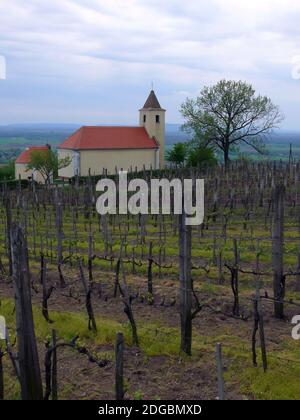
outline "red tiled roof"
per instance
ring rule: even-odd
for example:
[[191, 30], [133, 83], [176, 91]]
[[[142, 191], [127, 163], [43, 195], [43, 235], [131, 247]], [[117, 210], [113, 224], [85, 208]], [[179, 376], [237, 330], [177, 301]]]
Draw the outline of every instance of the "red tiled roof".
[[19, 164], [28, 164], [30, 161], [31, 154], [32, 152], [37, 150], [40, 151], [48, 150], [49, 149], [48, 146], [33, 146], [26, 149], [26, 150], [22, 152], [16, 160], [16, 163]]
[[61, 149], [82, 150], [125, 149], [156, 149], [159, 147], [155, 138], [151, 138], [144, 127], [118, 127], [96, 126], [83, 126], [63, 142], [58, 148]]

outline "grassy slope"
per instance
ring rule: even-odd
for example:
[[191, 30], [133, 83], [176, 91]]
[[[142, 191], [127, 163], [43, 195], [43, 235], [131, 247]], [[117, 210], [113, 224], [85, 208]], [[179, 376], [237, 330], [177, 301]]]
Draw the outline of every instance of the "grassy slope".
[[[269, 369], [267, 373], [263, 373], [261, 367], [253, 368], [251, 362], [250, 343], [247, 337], [236, 336], [236, 324], [230, 325], [223, 323], [223, 327], [219, 329], [218, 334], [214, 330], [210, 333], [206, 330], [204, 335], [199, 334], [199, 330], [194, 331], [193, 342], [193, 356], [188, 363], [192, 364], [205, 363], [206, 357], [213, 362], [214, 349], [217, 342], [222, 342], [226, 369], [225, 377], [226, 385], [239, 389], [244, 398], [267, 399], [300, 399], [299, 377], [300, 373], [299, 343], [292, 340], [283, 340], [280, 344], [280, 349], [273, 353], [269, 351], [268, 357], [269, 361]], [[127, 345], [131, 345], [131, 338], [130, 329], [127, 323], [121, 323], [104, 316], [97, 316], [98, 333], [94, 333], [87, 330], [87, 319], [84, 313], [65, 311], [50, 311], [51, 317], [55, 324], [47, 324], [43, 318], [38, 307], [34, 305], [34, 314], [36, 333], [39, 342], [44, 342], [49, 339], [53, 326], [57, 330], [60, 338], [69, 341], [76, 335], [80, 335], [80, 342], [92, 349], [104, 345], [114, 345], [116, 331], [120, 331], [124, 333]], [[180, 340], [178, 328], [170, 327], [166, 321], [153, 319], [153, 322], [138, 322], [138, 332], [142, 351], [145, 357], [162, 356], [167, 356], [177, 365], [179, 355], [178, 351]], [[6, 317], [9, 328], [14, 328], [13, 300], [4, 298], [1, 302], [1, 313]], [[11, 398], [18, 398], [18, 388], [15, 380], [6, 376], [6, 381], [8, 385]], [[113, 360], [113, 350], [104, 354]], [[103, 353], [95, 351], [95, 355], [103, 358]]]

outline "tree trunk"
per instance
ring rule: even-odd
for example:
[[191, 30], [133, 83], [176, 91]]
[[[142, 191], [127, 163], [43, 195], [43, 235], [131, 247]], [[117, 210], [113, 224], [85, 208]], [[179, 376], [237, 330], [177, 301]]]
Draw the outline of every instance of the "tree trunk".
[[225, 167], [227, 167], [230, 161], [229, 156], [229, 145], [226, 145], [224, 149], [224, 163]]

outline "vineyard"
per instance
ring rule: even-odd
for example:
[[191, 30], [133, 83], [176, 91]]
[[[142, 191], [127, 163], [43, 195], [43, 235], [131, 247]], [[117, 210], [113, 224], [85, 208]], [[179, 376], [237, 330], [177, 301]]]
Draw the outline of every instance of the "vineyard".
[[0, 193], [0, 314], [6, 318], [6, 340], [0, 340], [0, 399], [285, 399], [299, 399], [300, 354], [298, 341], [292, 338], [292, 318], [300, 312], [300, 163], [237, 162], [225, 167], [188, 170], [146, 171], [130, 175], [150, 181], [154, 177], [205, 179], [205, 220], [201, 226], [186, 227], [184, 215], [99, 215], [96, 210], [96, 178], [92, 176], [47, 188], [33, 184], [28, 187], [18, 184], [13, 189], [3, 182]]

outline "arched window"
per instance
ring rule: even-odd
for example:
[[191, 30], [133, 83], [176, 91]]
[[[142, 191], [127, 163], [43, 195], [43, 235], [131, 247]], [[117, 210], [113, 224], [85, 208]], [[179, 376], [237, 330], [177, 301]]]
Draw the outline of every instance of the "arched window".
[[143, 118], [143, 122], [146, 123], [146, 115], [144, 115]]
[[160, 116], [158, 115], [156, 115], [156, 123], [160, 123]]

